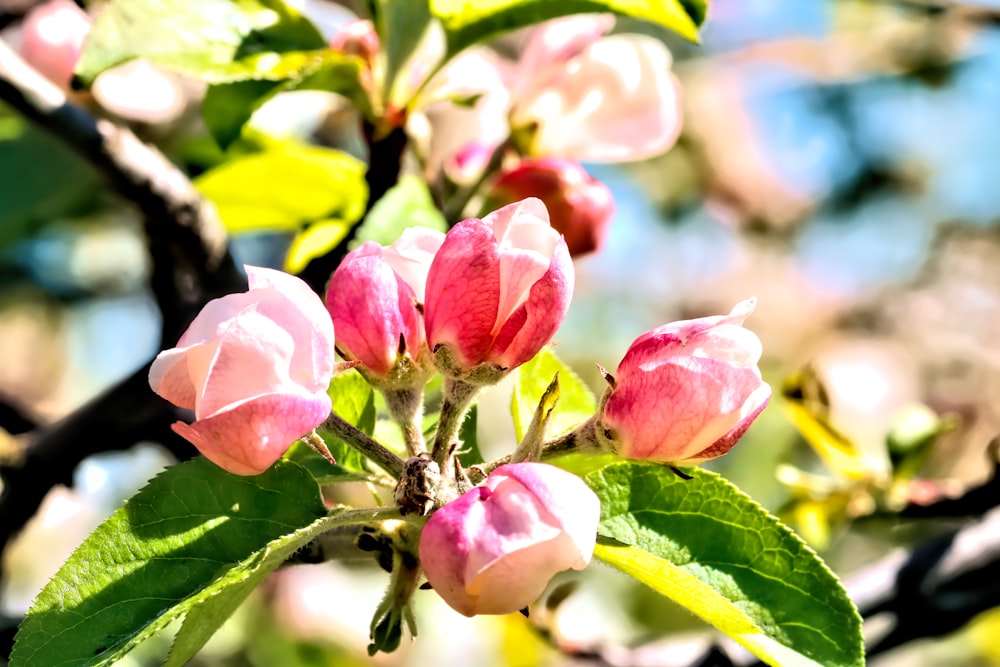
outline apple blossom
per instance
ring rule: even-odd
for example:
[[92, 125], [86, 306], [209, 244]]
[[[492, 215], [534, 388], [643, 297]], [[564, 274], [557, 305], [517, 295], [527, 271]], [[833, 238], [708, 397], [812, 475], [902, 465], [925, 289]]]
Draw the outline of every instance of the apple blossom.
[[27, 62], [53, 82], [65, 88], [69, 87], [77, 61], [83, 48], [84, 42], [91, 28], [91, 18], [71, 0], [49, 0], [36, 6], [26, 15], [22, 25], [20, 53]]
[[532, 155], [551, 155], [585, 161], [618, 162], [647, 158], [664, 152], [677, 140], [681, 126], [680, 85], [670, 71], [672, 58], [664, 44], [653, 37], [633, 34], [602, 35], [614, 24], [611, 16], [575, 16], [548, 22], [531, 32], [520, 60], [508, 74], [513, 102], [510, 118], [513, 133], [523, 152]]
[[464, 615], [511, 613], [524, 608], [540, 596], [549, 581], [556, 573], [570, 568], [580, 570], [587, 566], [593, 554], [600, 511], [599, 499], [579, 477], [550, 465], [539, 463], [516, 463], [497, 467], [484, 483], [437, 510], [423, 528], [419, 549], [421, 563], [429, 583], [448, 604]]
[[757, 365], [762, 353], [761, 342], [755, 334], [740, 325], [754, 310], [755, 298], [736, 304], [729, 315], [674, 322], [644, 333], [633, 342], [619, 365], [598, 422], [597, 434], [611, 450], [627, 458], [644, 459], [678, 465], [693, 465], [723, 455], [732, 448], [768, 403], [771, 393], [769, 385], [763, 382]]
[[331, 412], [331, 401], [326, 392], [334, 372], [334, 328], [321, 299], [302, 280], [276, 270], [247, 266], [250, 291], [221, 297], [207, 303], [174, 347], [159, 354], [150, 368], [149, 381], [154, 391], [175, 405], [195, 411], [195, 421], [191, 425], [178, 421], [171, 428], [197, 447], [205, 457], [230, 472], [244, 475], [261, 473], [274, 463], [295, 440], [320, 424]]
[[537, 197], [543, 201], [550, 215], [552, 227], [564, 236], [571, 256], [576, 257], [598, 250], [603, 245], [615, 208], [612, 192], [603, 183], [591, 177], [578, 162], [554, 157], [527, 158], [512, 169], [502, 172], [493, 185], [488, 195], [488, 202], [497, 206], [528, 197]]
[[485, 363], [502, 372], [519, 366], [533, 357], [551, 338], [560, 325], [568, 309], [573, 287], [574, 273], [566, 242], [549, 224], [549, 216], [544, 204], [538, 198], [529, 198], [501, 208], [480, 219], [472, 218], [460, 222], [449, 231], [429, 270], [425, 306], [425, 321], [427, 340], [440, 370], [447, 375], [458, 378]]
[[[394, 244], [384, 248], [374, 241], [367, 242], [347, 255], [331, 278], [326, 294], [326, 302], [337, 332], [338, 348], [346, 358], [360, 360], [366, 375], [380, 380], [387, 379], [392, 372], [408, 374], [424, 358], [425, 343], [423, 318], [419, 310], [424, 296], [426, 277], [432, 258], [444, 239], [444, 234], [435, 229], [408, 228]], [[410, 360], [400, 366], [404, 354]], [[410, 376], [393, 379], [407, 382]]]

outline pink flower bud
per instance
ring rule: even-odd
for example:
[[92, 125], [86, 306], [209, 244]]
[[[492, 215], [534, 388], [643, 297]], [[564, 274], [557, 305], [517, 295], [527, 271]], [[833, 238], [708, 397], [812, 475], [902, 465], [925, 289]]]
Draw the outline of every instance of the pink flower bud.
[[419, 309], [426, 281], [426, 274], [434, 254], [444, 239], [444, 233], [425, 228], [410, 228], [391, 246], [384, 248], [371, 240], [347, 255], [331, 278], [326, 295], [326, 303], [336, 328], [338, 347], [346, 358], [360, 360], [365, 371], [377, 378], [385, 378], [396, 369], [403, 353], [408, 356], [408, 368], [414, 368], [409, 362], [418, 362], [425, 349], [424, 324]]
[[25, 60], [54, 83], [68, 88], [76, 65], [92, 23], [90, 17], [71, 0], [50, 0], [37, 6], [26, 15], [21, 30], [21, 54]]
[[566, 243], [550, 225], [547, 209], [539, 199], [529, 198], [494, 211], [481, 220], [472, 218], [460, 222], [449, 231], [430, 268], [428, 276], [425, 321], [428, 344], [435, 355], [443, 347], [458, 367], [440, 369], [454, 378], [484, 363], [506, 370], [519, 366], [533, 357], [552, 337], [566, 315], [572, 294], [574, 273]]
[[550, 214], [552, 227], [564, 236], [571, 256], [577, 257], [600, 249], [604, 243], [615, 208], [612, 192], [601, 182], [591, 177], [578, 162], [554, 157], [524, 159], [516, 168], [501, 173], [488, 197], [492, 204], [501, 205], [529, 197], [536, 197], [542, 200]]
[[320, 298], [300, 279], [272, 269], [246, 266], [250, 291], [226, 296], [208, 302], [181, 337], [176, 348], [160, 352], [150, 368], [149, 379], [152, 390], [175, 405], [194, 410], [196, 420], [190, 425], [178, 421], [171, 428], [195, 445], [205, 457], [230, 472], [244, 475], [261, 473], [274, 463], [296, 439], [321, 424], [331, 411], [331, 401], [326, 392], [334, 372], [334, 332], [332, 322]]
[[421, 563], [429, 583], [448, 604], [464, 615], [512, 613], [526, 607], [541, 595], [550, 579], [557, 573], [570, 568], [580, 570], [586, 567], [592, 557], [600, 514], [600, 501], [579, 477], [553, 466], [539, 463], [517, 463], [498, 467], [481, 486], [473, 489], [434, 513], [423, 529], [419, 549]]
[[599, 422], [598, 436], [608, 437], [610, 447], [623, 457], [656, 461], [677, 465], [693, 465], [721, 456], [732, 448], [770, 400], [771, 389], [762, 379], [757, 365], [762, 353], [761, 343], [755, 334], [740, 325], [754, 310], [756, 299], [749, 299], [736, 305], [730, 314], [671, 323], [642, 334], [631, 345], [618, 367], [613, 388], [608, 396]]

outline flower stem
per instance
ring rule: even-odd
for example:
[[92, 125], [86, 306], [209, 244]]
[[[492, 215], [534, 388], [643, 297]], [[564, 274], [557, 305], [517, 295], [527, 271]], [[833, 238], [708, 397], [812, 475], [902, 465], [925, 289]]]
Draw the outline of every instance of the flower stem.
[[[597, 452], [601, 449], [596, 436], [597, 421], [598, 415], [594, 416], [579, 425], [573, 430], [546, 442], [542, 448], [539, 460], [544, 460], [554, 458], [562, 454], [573, 452]], [[492, 461], [471, 467], [468, 472], [473, 483], [478, 484], [495, 469], [513, 461], [513, 455], [507, 455]]]
[[402, 473], [404, 465], [403, 459], [356, 427], [346, 421], [333, 411], [322, 426], [322, 427], [347, 444], [362, 453], [395, 478], [398, 479]]
[[397, 390], [384, 390], [383, 394], [385, 398], [388, 411], [395, 422], [399, 425], [407, 451], [410, 456], [416, 456], [425, 451], [425, 443], [422, 430], [423, 412], [423, 386]]
[[443, 472], [448, 469], [446, 463], [454, 450], [455, 442], [463, 420], [480, 387], [471, 383], [446, 377], [444, 381], [444, 398], [431, 454], [433, 459]]

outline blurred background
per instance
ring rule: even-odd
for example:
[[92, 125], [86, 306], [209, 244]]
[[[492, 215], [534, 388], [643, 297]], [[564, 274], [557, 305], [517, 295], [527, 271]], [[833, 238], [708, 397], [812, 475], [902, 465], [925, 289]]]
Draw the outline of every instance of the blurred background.
[[[909, 0], [712, 0], [700, 47], [626, 21], [615, 30], [655, 33], [670, 45], [683, 91], [684, 127], [679, 144], [658, 159], [626, 165], [586, 165], [614, 194], [618, 210], [604, 250], [577, 261], [577, 292], [556, 349], [598, 393], [602, 384], [593, 362], [613, 369], [635, 335], [671, 320], [723, 313], [745, 297], [757, 296], [758, 308], [747, 324], [764, 341], [764, 375], [776, 397], [739, 446], [711, 465], [796, 529], [848, 583], [886, 560], [978, 520], [1000, 497], [952, 511], [973, 489], [989, 489], [996, 462], [989, 443], [1000, 434], [1000, 3]], [[160, 317], [149, 287], [150, 264], [136, 212], [105, 191], [88, 164], [0, 103], [0, 437], [0, 456], [16, 435], [60, 419], [147, 362], [161, 348]], [[203, 652], [203, 665], [365, 665], [697, 664], [715, 638], [698, 620], [604, 567], [561, 579], [579, 585], [566, 600], [531, 617], [463, 619], [428, 593], [418, 600], [421, 640], [391, 656], [366, 657], [367, 624], [386, 580], [383, 572], [360, 564], [292, 567], [276, 574]], [[4, 553], [0, 613], [14, 624], [38, 589], [84, 535], [173, 456], [153, 443], [137, 443], [135, 449], [93, 457], [78, 469], [73, 489], [55, 488], [20, 540]], [[195, 176], [216, 158], [198, 115], [201, 85], [146, 66], [118, 91], [110, 82], [100, 103]], [[924, 631], [943, 636], [907, 642], [870, 659], [876, 665], [1000, 665], [1000, 613], [991, 610], [998, 583], [995, 550], [976, 585], [986, 597], [956, 598], [954, 616], [928, 617]], [[311, 99], [253, 119], [265, 129], [336, 143], [351, 122], [330, 100]], [[480, 409], [483, 448], [509, 449], [505, 387], [499, 386]], [[288, 240], [272, 235], [232, 239], [237, 260], [278, 264]], [[0, 0], [0, 37], [13, 44], [29, 1]], [[336, 25], [345, 15], [332, 3], [311, 0], [303, 9], [323, 25]], [[159, 664], [166, 638], [126, 664]], [[874, 619], [865, 628], [874, 638], [887, 630]], [[999, 539], [994, 521], [987, 538]]]

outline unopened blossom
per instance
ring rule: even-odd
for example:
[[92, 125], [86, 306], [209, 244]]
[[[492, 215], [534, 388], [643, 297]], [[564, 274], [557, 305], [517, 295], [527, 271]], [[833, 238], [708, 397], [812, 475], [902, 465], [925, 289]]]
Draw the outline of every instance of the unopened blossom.
[[613, 162], [637, 160], [663, 153], [677, 140], [681, 126], [680, 85], [670, 71], [672, 58], [664, 44], [651, 36], [633, 34], [604, 35], [614, 24], [613, 17], [603, 15], [582, 15], [550, 21], [531, 31], [520, 61], [508, 74], [513, 102], [510, 120], [515, 139], [523, 151], [531, 155], [552, 155], [584, 161]]
[[565, 317], [573, 290], [574, 272], [566, 241], [551, 227], [546, 207], [539, 199], [530, 198], [506, 206], [480, 219], [472, 218], [460, 222], [449, 231], [429, 270], [425, 305], [425, 324], [428, 343], [442, 372], [456, 378], [484, 363], [502, 371], [512, 369], [531, 359], [553, 336]]
[[337, 332], [338, 348], [346, 358], [361, 361], [362, 368], [370, 378], [386, 379], [392, 374], [404, 373], [407, 377], [393, 379], [406, 383], [414, 373], [420, 377], [419, 366], [427, 360], [423, 319], [421, 311], [427, 275], [432, 258], [444, 239], [444, 234], [433, 229], [415, 227], [407, 229], [395, 243], [385, 248], [373, 241], [365, 243], [347, 255], [331, 278], [326, 294], [326, 302]]
[[20, 53], [27, 62], [53, 82], [65, 88], [69, 87], [73, 72], [92, 24], [91, 18], [71, 0], [49, 0], [34, 7], [25, 17], [21, 30]]
[[626, 458], [643, 459], [678, 465], [694, 465], [723, 455], [732, 448], [769, 402], [772, 390], [762, 379], [757, 365], [762, 353], [761, 342], [754, 333], [742, 327], [742, 323], [754, 310], [755, 298], [736, 304], [729, 315], [674, 322], [644, 333], [633, 342], [619, 365], [598, 422], [598, 435], [609, 449]]
[[616, 207], [610, 188], [594, 178], [576, 161], [553, 157], [523, 159], [516, 167], [502, 172], [493, 185], [488, 195], [491, 205], [501, 205], [528, 197], [537, 197], [543, 201], [549, 213], [552, 227], [564, 236], [571, 256], [576, 257], [598, 250], [603, 246]]
[[539, 597], [552, 577], [560, 571], [585, 568], [593, 555], [600, 512], [599, 499], [579, 477], [551, 465], [539, 463], [517, 463], [501, 466], [492, 472], [482, 486], [474, 488], [436, 511], [423, 528], [419, 549], [422, 567], [431, 586], [449, 605], [464, 615], [511, 613], [523, 609]]
[[331, 401], [326, 392], [334, 372], [334, 328], [322, 301], [302, 280], [279, 271], [247, 265], [249, 291], [218, 298], [207, 303], [178, 341], [177, 347], [161, 352], [150, 367], [149, 382], [154, 391], [175, 405], [195, 411], [194, 423], [176, 422], [171, 428], [197, 447], [204, 456], [229, 472], [246, 475], [261, 473], [274, 463], [296, 439], [312, 430], [327, 418], [331, 410]]

